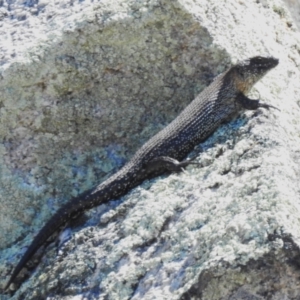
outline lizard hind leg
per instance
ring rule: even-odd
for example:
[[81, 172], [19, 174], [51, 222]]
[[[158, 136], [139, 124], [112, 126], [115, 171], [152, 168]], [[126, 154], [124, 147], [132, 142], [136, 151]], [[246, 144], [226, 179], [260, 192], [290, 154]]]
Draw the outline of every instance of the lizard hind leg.
[[193, 159], [188, 159], [181, 161], [181, 162], [173, 158], [165, 156], [162, 156], [155, 158], [148, 162], [145, 168], [147, 172], [152, 172], [160, 169], [172, 172], [179, 172], [184, 171], [185, 167], [191, 164], [200, 165], [200, 163], [193, 161], [197, 158], [195, 157], [191, 158]]

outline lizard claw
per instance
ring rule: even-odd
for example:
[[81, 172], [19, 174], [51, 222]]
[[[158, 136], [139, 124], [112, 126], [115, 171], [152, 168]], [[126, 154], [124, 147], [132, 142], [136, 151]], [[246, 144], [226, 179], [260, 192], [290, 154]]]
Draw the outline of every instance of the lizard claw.
[[271, 108], [278, 109], [276, 110], [280, 111], [280, 109], [274, 106], [264, 103], [260, 103], [259, 102], [258, 107], [262, 107], [267, 109]]

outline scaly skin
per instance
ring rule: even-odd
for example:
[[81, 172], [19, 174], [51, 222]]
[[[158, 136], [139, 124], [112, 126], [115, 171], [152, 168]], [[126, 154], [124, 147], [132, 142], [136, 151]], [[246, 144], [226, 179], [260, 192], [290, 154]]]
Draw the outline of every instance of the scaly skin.
[[118, 198], [122, 196], [145, 180], [152, 178], [161, 174], [180, 170], [192, 162], [184, 159], [195, 146], [206, 139], [223, 123], [229, 120], [243, 109], [256, 109], [260, 107], [268, 108], [272, 106], [247, 98], [245, 95], [259, 79], [278, 64], [278, 60], [271, 57], [255, 57], [239, 63], [220, 75], [185, 108], [176, 119], [142, 146], [125, 166], [105, 181], [93, 189], [77, 197], [72, 199], [56, 212], [52, 218], [48, 221], [37, 235], [15, 268], [4, 290], [10, 286], [21, 270], [48, 238], [71, 219], [81, 214], [86, 210]]

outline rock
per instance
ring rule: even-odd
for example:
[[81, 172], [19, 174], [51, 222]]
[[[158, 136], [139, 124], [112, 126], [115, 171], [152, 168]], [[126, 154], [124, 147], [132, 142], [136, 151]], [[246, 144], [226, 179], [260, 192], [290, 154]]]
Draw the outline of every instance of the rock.
[[[29, 1], [2, 5], [0, 12], [2, 26], [0, 35], [2, 58], [1, 76], [0, 143], [1, 262], [0, 283], [3, 288], [13, 268], [40, 228], [63, 203], [107, 177], [119, 167], [150, 137], [176, 116], [214, 77], [238, 60], [257, 55], [272, 55], [280, 59], [280, 64], [258, 83], [250, 95], [278, 107], [281, 111], [260, 109], [254, 112], [244, 112], [238, 118], [223, 126], [201, 146], [203, 150], [198, 159], [203, 167], [189, 166], [185, 173], [174, 174], [145, 182], [121, 199], [91, 210], [73, 225], [71, 239], [58, 247], [54, 243], [40, 253], [41, 261], [31, 263], [32, 268], [23, 272], [12, 289], [17, 289], [11, 299], [289, 299], [299, 298], [299, 245], [300, 143], [299, 33], [285, 6], [279, 0], [257, 1], [226, 1], [226, 5], [216, 0], [175, 0], [111, 1], [105, 0], [98, 3]], [[1, 299], [9, 299], [4, 293]]]
[[[284, 2], [288, 8], [290, 13], [293, 18], [296, 25], [297, 25], [298, 29], [300, 28], [300, 3], [298, 1], [294, 0], [284, 0]], [[286, 12], [285, 9], [284, 12]]]

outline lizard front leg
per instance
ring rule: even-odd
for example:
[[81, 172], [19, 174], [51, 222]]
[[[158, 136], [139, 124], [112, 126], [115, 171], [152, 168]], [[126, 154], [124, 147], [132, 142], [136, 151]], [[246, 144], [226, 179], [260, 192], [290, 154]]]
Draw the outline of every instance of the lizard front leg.
[[251, 99], [247, 97], [242, 93], [239, 93], [236, 98], [237, 103], [238, 103], [244, 108], [250, 110], [255, 110], [260, 107], [267, 108], [267, 109], [272, 108], [276, 109], [280, 111], [277, 107], [265, 103], [261, 103], [260, 100]]

